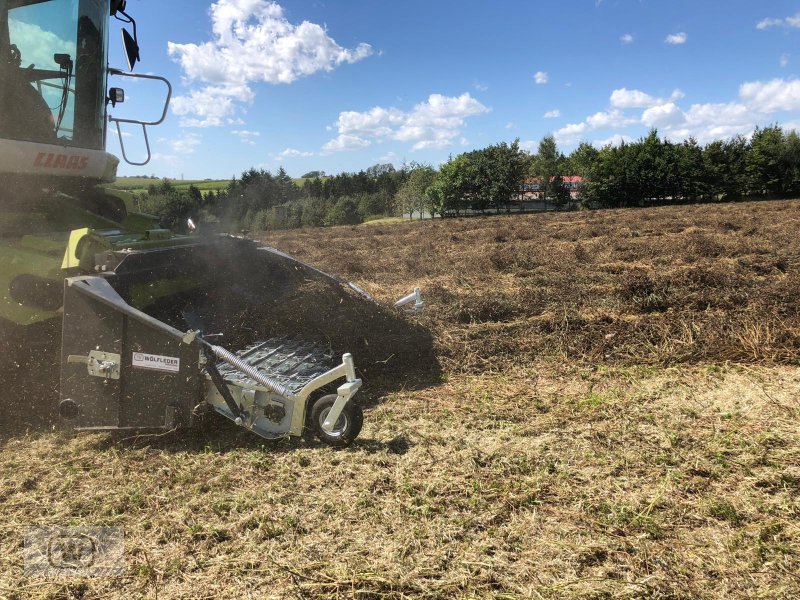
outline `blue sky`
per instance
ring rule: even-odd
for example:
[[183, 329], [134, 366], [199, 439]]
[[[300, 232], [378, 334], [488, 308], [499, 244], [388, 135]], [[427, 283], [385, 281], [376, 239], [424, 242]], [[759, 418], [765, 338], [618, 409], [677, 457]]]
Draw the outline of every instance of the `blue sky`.
[[[268, 1], [264, 0], [170, 0], [169, 4], [150, 0], [130, 0], [127, 11], [138, 21], [142, 60], [135, 70], [167, 76], [176, 88], [167, 122], [149, 131], [155, 158], [145, 167], [120, 166], [120, 175], [147, 174], [188, 178], [228, 178], [252, 166], [275, 171], [281, 165], [294, 177], [311, 170], [356, 171], [378, 163], [428, 162], [437, 166], [451, 155], [519, 137], [524, 147], [534, 150], [543, 135], [553, 133], [565, 153], [584, 140], [599, 145], [637, 138], [656, 126], [662, 135], [678, 140], [694, 135], [701, 143], [775, 123], [800, 129], [800, 2], [725, 0], [563, 0], [559, 1], [413, 0]], [[125, 88], [129, 99], [114, 115], [150, 117], [159, 112], [160, 88], [113, 78], [111, 83]], [[111, 23], [112, 66], [123, 66], [117, 24]], [[131, 128], [124, 137], [131, 155], [141, 151], [141, 133]], [[117, 141], [109, 135], [109, 150], [119, 155]]]

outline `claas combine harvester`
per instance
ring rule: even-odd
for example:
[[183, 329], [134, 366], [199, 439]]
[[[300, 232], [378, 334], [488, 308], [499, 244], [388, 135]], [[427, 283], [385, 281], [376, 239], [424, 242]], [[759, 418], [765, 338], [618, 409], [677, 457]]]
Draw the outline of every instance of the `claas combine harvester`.
[[[131, 73], [139, 54], [135, 22], [125, 11], [125, 0], [0, 0], [0, 362], [4, 395], [1, 406], [3, 423], [56, 414], [79, 430], [169, 429], [192, 424], [197, 414], [208, 407], [265, 438], [278, 438], [314, 430], [320, 439], [333, 446], [349, 445], [362, 428], [362, 411], [353, 398], [361, 385], [348, 344], [354, 344], [366, 361], [392, 358], [394, 344], [421, 355], [402, 315], [378, 305], [357, 288], [274, 250], [231, 235], [179, 235], [160, 227], [156, 218], [128, 211], [124, 201], [101, 187], [115, 179], [118, 159], [105, 151], [107, 128], [118, 132], [124, 158], [128, 161], [119, 123], [141, 124], [149, 160], [146, 126], [163, 122], [172, 89], [165, 78]], [[113, 118], [108, 112], [125, 99], [123, 89], [108, 86], [109, 79], [144, 78], [164, 86], [165, 105], [161, 118], [151, 122]], [[133, 26], [133, 35], [122, 28], [128, 71], [108, 68], [108, 36], [112, 16]], [[403, 300], [417, 308], [421, 305], [418, 293]]]

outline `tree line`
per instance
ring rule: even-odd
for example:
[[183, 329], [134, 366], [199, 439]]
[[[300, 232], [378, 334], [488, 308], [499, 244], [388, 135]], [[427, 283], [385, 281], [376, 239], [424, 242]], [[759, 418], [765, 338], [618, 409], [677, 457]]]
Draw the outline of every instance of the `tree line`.
[[777, 125], [756, 130], [750, 137], [738, 136], [701, 146], [694, 138], [678, 143], [660, 137], [655, 129], [636, 141], [598, 149], [584, 141], [568, 155], [561, 153], [552, 135], [544, 136], [534, 154], [521, 149], [518, 140], [509, 144], [504, 142], [448, 158], [438, 169], [426, 164], [412, 163], [397, 169], [392, 164], [379, 164], [362, 171], [328, 176], [318, 170], [298, 184], [281, 167], [277, 173], [251, 168], [230, 181], [226, 189], [204, 193], [192, 185], [186, 191], [178, 190], [167, 180], [150, 185], [146, 194], [137, 196], [138, 210], [157, 215], [165, 226], [182, 229], [188, 217], [203, 223], [213, 222], [228, 230], [247, 231], [354, 224], [386, 216], [458, 216], [466, 213], [511, 212], [522, 204], [521, 187], [525, 178], [535, 178], [540, 188], [539, 200], [557, 209], [576, 205], [564, 183], [563, 176], [583, 177], [576, 202], [585, 207], [621, 207], [676, 203], [768, 199], [800, 197], [800, 136], [794, 131], [785, 131]]

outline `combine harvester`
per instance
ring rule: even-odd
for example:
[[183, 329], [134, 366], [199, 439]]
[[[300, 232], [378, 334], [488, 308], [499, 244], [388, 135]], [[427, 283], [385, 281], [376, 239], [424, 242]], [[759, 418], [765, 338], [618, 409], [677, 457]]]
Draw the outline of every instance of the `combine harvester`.
[[[55, 411], [80, 430], [168, 429], [191, 425], [199, 411], [208, 407], [267, 439], [301, 435], [307, 426], [331, 446], [346, 446], [357, 437], [363, 422], [362, 410], [352, 399], [361, 386], [352, 354], [339, 354], [354, 345], [357, 358], [377, 364], [399, 352], [429, 362], [430, 338], [396, 312], [378, 305], [358, 289], [275, 250], [232, 236], [179, 235], [161, 228], [154, 217], [129, 212], [122, 200], [99, 187], [114, 180], [119, 160], [105, 151], [107, 124], [115, 123], [124, 157], [128, 162], [119, 123], [141, 125], [147, 153], [151, 157], [146, 127], [164, 121], [172, 89], [166, 78], [131, 73], [139, 54], [135, 22], [125, 12], [125, 0], [0, 0], [0, 345], [0, 372], [4, 385], [4, 421], [46, 419]], [[109, 77], [155, 80], [166, 87], [161, 119], [149, 122], [111, 117], [106, 110], [125, 100], [122, 88], [106, 88]], [[133, 25], [133, 35], [122, 29], [129, 72], [107, 68], [110, 16]], [[419, 294], [407, 296], [403, 302], [420, 307]]]

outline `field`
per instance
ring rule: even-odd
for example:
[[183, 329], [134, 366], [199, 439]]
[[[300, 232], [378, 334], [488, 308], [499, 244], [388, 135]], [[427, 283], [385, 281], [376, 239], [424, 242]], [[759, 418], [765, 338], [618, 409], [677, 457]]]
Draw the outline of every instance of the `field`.
[[[163, 181], [159, 178], [153, 179], [146, 177], [118, 177], [115, 183], [108, 186], [113, 189], [122, 190], [130, 192], [146, 192], [150, 185], [158, 185]], [[176, 189], [186, 191], [190, 185], [193, 185], [202, 191], [215, 191], [226, 189], [231, 180], [181, 180], [175, 179], [170, 181]]]
[[[2, 435], [0, 445], [0, 598], [549, 598], [800, 598], [800, 494], [800, 201], [789, 201], [445, 220], [280, 232], [263, 241], [353, 281], [387, 304], [419, 285], [427, 302], [424, 314], [413, 318], [433, 333], [437, 377], [410, 378], [404, 387], [365, 382], [365, 429], [351, 448], [339, 452], [303, 440], [270, 444], [221, 423], [211, 431], [134, 437], [38, 431]], [[22, 577], [22, 538], [29, 525], [119, 525], [126, 533], [125, 576], [113, 579], [46, 581]], [[393, 356], [381, 357], [390, 370]]]
[[[129, 192], [146, 192], [150, 185], [158, 185], [163, 181], [159, 178], [153, 179], [146, 177], [118, 177], [115, 183], [108, 186], [113, 189]], [[230, 183], [230, 179], [216, 180], [181, 180], [175, 179], [170, 181], [177, 190], [187, 191], [190, 185], [195, 186], [202, 192], [226, 190]], [[304, 186], [305, 179], [301, 178], [294, 178], [293, 181], [300, 187]]]

